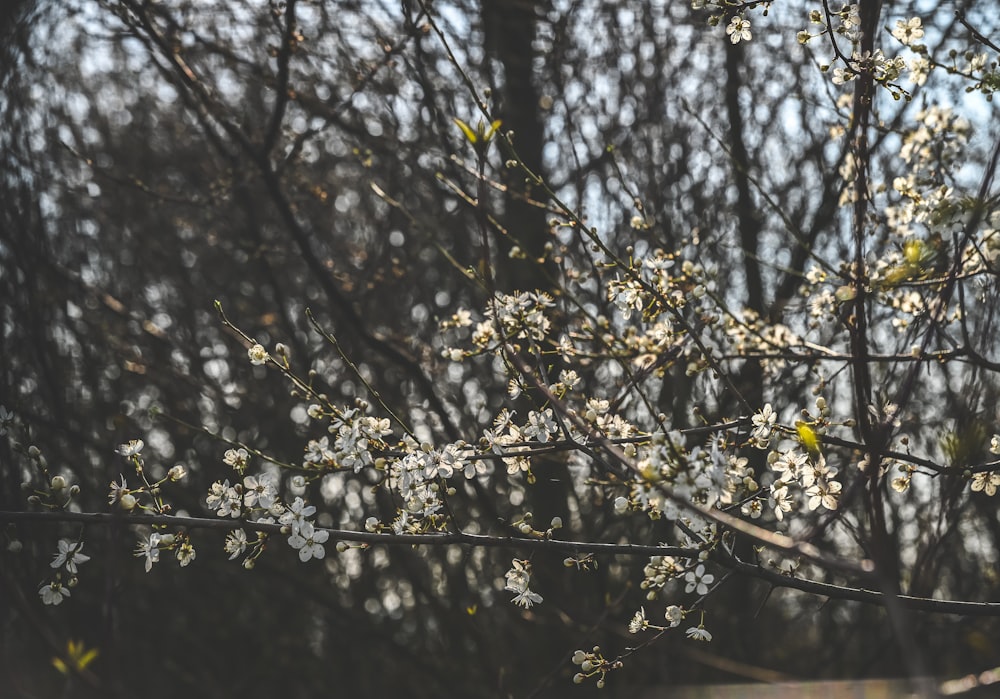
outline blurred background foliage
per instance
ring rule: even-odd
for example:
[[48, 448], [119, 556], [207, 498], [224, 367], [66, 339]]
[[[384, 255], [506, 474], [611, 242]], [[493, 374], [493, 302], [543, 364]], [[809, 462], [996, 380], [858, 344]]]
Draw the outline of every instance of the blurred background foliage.
[[[485, 167], [493, 186], [478, 190], [475, 157], [451, 119], [478, 120], [474, 101], [417, 2], [336, 0], [18, 0], [4, 4], [0, 104], [0, 403], [19, 414], [53, 469], [81, 486], [80, 508], [101, 512], [108, 483], [125, 468], [113, 447], [136, 436], [145, 440], [151, 470], [186, 464], [191, 479], [170, 496], [177, 509], [201, 516], [208, 484], [229, 475], [221, 460], [224, 442], [149, 412], [153, 409], [295, 463], [314, 430], [281, 376], [247, 364], [244, 344], [220, 325], [212, 300], [263, 345], [288, 344], [293, 364], [339, 403], [365, 396], [361, 384], [304, 318], [308, 307], [394, 408], [432, 442], [475, 438], [510, 399], [502, 376], [489, 362], [448, 363], [436, 325], [460, 307], [480, 308], [484, 297], [463, 271], [481, 261], [477, 211], [468, 202], [481, 194], [500, 227], [493, 261], [500, 288], [560, 290], [568, 272], [591, 279], [587, 311], [612, 316], [594, 256], [579, 231], [551, 228], [548, 196], [502, 163], [513, 155], [497, 146]], [[783, 2], [754, 24], [754, 41], [734, 45], [687, 2], [544, 0], [428, 1], [458, 60], [527, 163], [619, 253], [688, 249], [721, 277], [720, 297], [774, 323], [801, 323], [801, 281], [813, 255], [836, 261], [847, 256], [848, 225], [838, 210], [844, 145], [828, 132], [846, 119], [816, 65], [826, 60], [793, 40], [810, 8]], [[513, 551], [393, 549], [330, 555], [322, 564], [298, 565], [290, 548], [277, 540], [252, 573], [226, 562], [217, 534], [197, 533], [198, 559], [184, 571], [166, 564], [144, 574], [129, 531], [86, 531], [91, 562], [67, 605], [42, 608], [36, 594], [62, 528], [34, 524], [5, 531], [25, 545], [21, 555], [2, 554], [0, 682], [12, 696], [56, 696], [65, 680], [49, 663], [71, 637], [101, 652], [74, 689], [82, 696], [313, 696], [322, 691], [355, 696], [560, 696], [594, 691], [570, 686], [572, 651], [602, 642], [613, 652], [636, 642], [624, 629], [641, 602], [641, 560], [611, 559], [589, 574], [566, 570], [557, 554], [534, 558], [546, 604], [525, 613], [498, 594]], [[741, 679], [886, 676], [903, 672], [900, 652], [879, 609], [818, 599], [736, 578], [717, 595], [707, 622], [716, 640], [698, 648], [669, 636], [633, 658], [604, 692], [614, 697], [640, 686]], [[892, 514], [922, 594], [996, 600], [999, 529], [995, 503], [943, 485], [920, 507], [897, 505]], [[540, 479], [533, 489], [503, 478], [456, 496], [462, 519], [482, 533], [499, 533], [528, 506], [543, 520], [563, 515], [581, 540], [656, 542], [668, 538], [663, 523], [616, 518], [568, 486], [567, 463], [554, 458], [533, 467]], [[926, 446], [967, 421], [995, 424], [996, 383], [973, 367], [928, 369], [933, 398], [913, 408]], [[932, 674], [962, 674], [996, 660], [1000, 630], [992, 621], [918, 615], [914, 625]], [[717, 416], [741, 414], [739, 406], [684, 374], [682, 365], [663, 380], [656, 403], [678, 428], [700, 424], [692, 408]], [[362, 477], [311, 494], [329, 512], [320, 524], [357, 527], [381, 506]], [[733, 375], [751, 403], [799, 401], [813, 384], [809, 366], [790, 367], [780, 385], [763, 385], [759, 362], [734, 363]], [[962, 102], [961, 82], [918, 91], [913, 104], [880, 104], [883, 140], [924, 100]], [[22, 509], [28, 465], [3, 444], [0, 509]], [[942, 50], [968, 42], [950, 7], [914, 3]], [[998, 28], [992, 3], [958, 3], [986, 37]], [[589, 391], [616, 377], [597, 360], [581, 375]], [[970, 148], [966, 173], [973, 182], [983, 170], [986, 148]], [[997, 126], [984, 102], [977, 123], [987, 144]], [[981, 317], [984, 342], [996, 341], [988, 303]], [[872, 168], [891, 173], [893, 150], [886, 147]]]

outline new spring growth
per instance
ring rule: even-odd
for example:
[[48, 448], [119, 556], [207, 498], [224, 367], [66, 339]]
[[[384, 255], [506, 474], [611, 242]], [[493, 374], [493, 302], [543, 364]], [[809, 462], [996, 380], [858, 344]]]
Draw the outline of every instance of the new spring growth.
[[484, 121], [480, 118], [476, 126], [475, 132], [466, 122], [454, 116], [453, 121], [460, 129], [480, 157], [484, 154], [486, 149], [502, 123], [501, 120], [494, 120], [487, 126]]

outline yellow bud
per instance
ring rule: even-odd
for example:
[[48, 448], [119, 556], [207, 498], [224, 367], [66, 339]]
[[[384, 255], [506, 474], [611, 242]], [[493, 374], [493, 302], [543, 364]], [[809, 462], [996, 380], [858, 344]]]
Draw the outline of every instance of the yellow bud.
[[812, 427], [804, 421], [798, 420], [795, 425], [799, 441], [812, 456], [818, 456], [820, 452], [818, 435]]
[[920, 264], [925, 254], [923, 242], [919, 240], [909, 240], [904, 243], [903, 248], [904, 257], [907, 263], [915, 266]]

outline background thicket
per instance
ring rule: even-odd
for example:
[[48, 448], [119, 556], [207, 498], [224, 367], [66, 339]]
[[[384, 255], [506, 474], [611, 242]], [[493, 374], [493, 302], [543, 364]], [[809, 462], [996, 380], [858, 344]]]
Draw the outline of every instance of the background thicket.
[[[769, 338], [724, 361], [729, 384], [689, 372], [690, 351], [658, 363], [643, 391], [674, 430], [746, 417], [769, 401], [790, 421], [823, 376], [834, 411], [853, 419], [848, 307], [835, 305], [811, 327], [809, 269], [853, 259], [857, 222], [843, 198], [851, 140], [834, 132], [850, 125], [850, 86], [835, 86], [817, 67], [832, 61], [830, 43], [794, 41], [813, 8], [792, 1], [752, 15], [754, 40], [735, 43], [690, 3], [664, 2], [248, 0], [20, 0], [3, 8], [0, 120], [0, 403], [18, 415], [17, 441], [39, 445], [52, 471], [72, 476], [82, 511], [105, 511], [108, 483], [128, 469], [113, 447], [141, 436], [149, 469], [184, 463], [190, 474], [169, 496], [177, 511], [204, 516], [208, 485], [230, 475], [214, 433], [295, 463], [317, 432], [281, 374], [248, 364], [245, 344], [221, 323], [212, 302], [265, 347], [285, 342], [293, 366], [338, 404], [371, 397], [345, 361], [306, 320], [307, 307], [380, 394], [428, 442], [475, 441], [504, 405], [525, 414], [544, 400], [530, 390], [513, 398], [500, 367], [487, 358], [450, 363], [438, 324], [460, 308], [482, 309], [487, 295], [470, 277], [483, 271], [483, 229], [497, 289], [547, 290], [559, 299], [554, 323], [575, 331], [574, 312], [611, 319], [603, 331], [627, 338], [631, 326], [608, 299], [606, 260], [580, 226], [567, 226], [559, 201], [583, 218], [607, 249], [626, 261], [661, 248], [703, 267], [717, 306], [752, 320], [747, 336]], [[49, 663], [72, 637], [101, 653], [73, 690], [98, 696], [308, 696], [335, 691], [352, 696], [523, 696], [595, 691], [570, 685], [572, 651], [599, 643], [611, 655], [639, 641], [626, 633], [628, 619], [644, 603], [642, 557], [607, 556], [589, 573], [566, 569], [558, 551], [531, 558], [545, 603], [525, 612], [509, 604], [502, 580], [518, 550], [438, 547], [355, 550], [304, 566], [278, 537], [252, 572], [226, 561], [219, 533], [198, 533], [196, 562], [144, 572], [129, 528], [87, 527], [88, 568], [65, 605], [43, 608], [37, 596], [59, 537], [79, 533], [79, 525], [20, 522], [3, 530], [24, 549], [0, 558], [0, 682], [16, 696], [54, 696], [66, 681]], [[995, 665], [1000, 628], [989, 618], [910, 613], [911, 643], [899, 644], [883, 608], [780, 589], [736, 575], [710, 599], [711, 645], [669, 635], [632, 657], [604, 691], [712, 680], [892, 676], [909, 672], [915, 647], [928, 674], [958, 675]], [[872, 402], [897, 402], [912, 452], [952, 470], [983, 463], [996, 422], [996, 274], [990, 270], [965, 284], [963, 333], [932, 314], [871, 303]], [[847, 537], [908, 595], [978, 601], [997, 600], [1000, 526], [995, 499], [969, 491], [967, 477], [932, 472], [905, 498], [881, 483], [884, 547], [875, 551], [862, 497], [816, 543]], [[456, 518], [483, 533], [506, 535], [523, 512], [565, 519], [568, 539], [655, 544], [673, 537], [667, 522], [614, 515], [610, 503], [573, 484], [574, 460], [558, 453], [533, 459], [534, 486], [503, 474], [459, 489], [451, 502]], [[896, 102], [880, 90], [871, 109], [869, 176], [888, 183], [905, 169], [898, 151], [919, 110], [946, 103], [968, 116], [974, 135], [951, 155], [943, 145], [934, 178], [973, 198], [990, 166], [996, 122], [991, 101], [966, 97], [967, 79], [945, 75]], [[892, 4], [875, 26], [919, 14], [933, 56], [982, 50], [998, 28], [992, 3]], [[393, 517], [363, 475], [310, 493], [332, 527], [361, 529], [366, 516]], [[642, 367], [641, 351], [591, 341], [592, 357], [572, 363], [586, 396], [625, 382], [620, 365]], [[903, 280], [915, 283], [948, 273], [968, 211], [926, 229], [934, 260]], [[25, 509], [24, 480], [37, 479], [32, 462], [0, 443], [0, 510]], [[453, 117], [479, 122], [478, 98], [503, 125], [481, 166]], [[877, 206], [870, 213], [869, 263], [902, 250]], [[775, 327], [838, 353], [833, 359], [782, 346]], [[911, 345], [955, 353], [912, 371]], [[853, 479], [858, 457], [846, 446], [840, 472]], [[765, 362], [749, 354], [765, 346], [790, 356]], [[751, 466], [766, 473], [765, 452], [745, 448]], [[975, 224], [990, 220], [992, 202], [981, 200]], [[511, 159], [545, 179], [533, 182]]]

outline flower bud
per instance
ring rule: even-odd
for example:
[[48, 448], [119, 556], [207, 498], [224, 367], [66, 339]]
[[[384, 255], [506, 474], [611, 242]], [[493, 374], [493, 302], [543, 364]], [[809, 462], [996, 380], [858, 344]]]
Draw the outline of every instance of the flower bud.
[[615, 499], [614, 504], [614, 510], [616, 514], [623, 514], [627, 511], [628, 505], [628, 500], [625, 496], [620, 496]]
[[185, 467], [181, 464], [177, 464], [169, 470], [167, 475], [170, 480], [175, 482], [181, 480], [186, 475], [186, 471]]
[[51, 479], [51, 486], [52, 490], [56, 491], [60, 491], [66, 488], [67, 484], [66, 479], [62, 476], [56, 476]]

